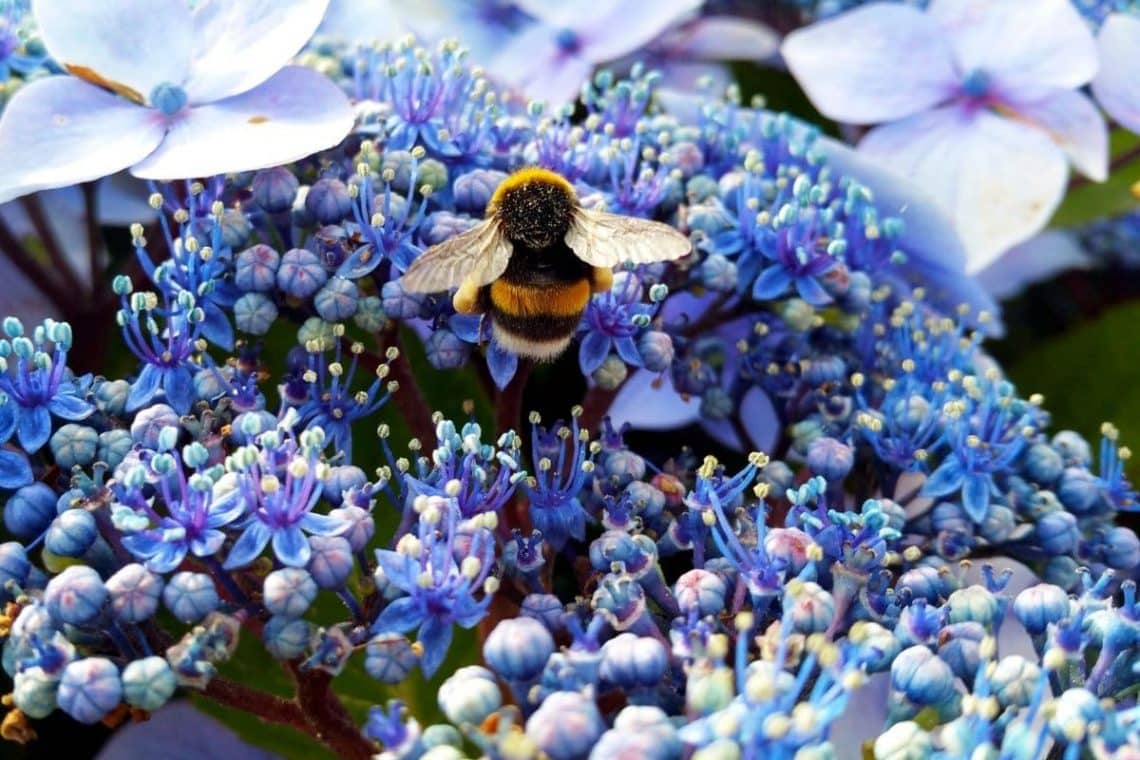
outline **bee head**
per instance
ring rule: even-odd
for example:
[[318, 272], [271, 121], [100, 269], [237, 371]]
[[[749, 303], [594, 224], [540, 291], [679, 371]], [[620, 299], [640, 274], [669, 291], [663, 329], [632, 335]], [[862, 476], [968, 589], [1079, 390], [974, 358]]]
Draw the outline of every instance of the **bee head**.
[[496, 218], [504, 235], [508, 240], [534, 250], [543, 250], [564, 239], [578, 204], [572, 186], [558, 174], [542, 169], [524, 169], [516, 173], [503, 182], [494, 194], [489, 209]]

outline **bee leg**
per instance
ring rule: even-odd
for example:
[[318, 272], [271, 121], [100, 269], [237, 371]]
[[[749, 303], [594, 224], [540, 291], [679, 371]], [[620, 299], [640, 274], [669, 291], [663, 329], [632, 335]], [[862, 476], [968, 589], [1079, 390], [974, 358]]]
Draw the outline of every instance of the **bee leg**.
[[593, 267], [591, 282], [591, 291], [595, 293], [609, 291], [613, 284], [613, 274], [612, 269], [605, 267]]
[[473, 314], [478, 312], [478, 303], [479, 287], [473, 280], [467, 279], [462, 284], [453, 296], [452, 302], [453, 306], [458, 313], [467, 314]]

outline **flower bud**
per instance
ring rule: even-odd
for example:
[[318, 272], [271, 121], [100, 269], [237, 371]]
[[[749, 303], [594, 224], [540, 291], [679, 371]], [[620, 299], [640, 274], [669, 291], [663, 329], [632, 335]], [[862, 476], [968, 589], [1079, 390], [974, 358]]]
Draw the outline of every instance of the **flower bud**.
[[875, 740], [873, 746], [873, 755], [876, 760], [924, 760], [933, 754], [933, 746], [929, 734], [913, 721], [902, 721], [890, 727]]
[[193, 623], [203, 618], [218, 607], [220, 601], [212, 578], [204, 573], [180, 572], [170, 577], [162, 594], [164, 603], [175, 617], [185, 623]]
[[831, 437], [820, 437], [812, 441], [808, 446], [807, 463], [812, 472], [823, 477], [830, 482], [841, 482], [850, 471], [854, 463], [854, 452], [849, 446]]
[[573, 760], [585, 756], [605, 730], [605, 725], [593, 700], [578, 692], [559, 691], [549, 695], [526, 722], [526, 734], [553, 760]]
[[122, 698], [123, 687], [118, 668], [109, 660], [100, 656], [72, 661], [65, 669], [59, 686], [58, 699], [59, 707], [74, 719], [85, 724], [93, 724], [100, 721], [118, 705]]
[[51, 523], [45, 536], [44, 545], [49, 552], [64, 557], [80, 557], [93, 545], [99, 533], [93, 515], [85, 509], [77, 508], [65, 510]]
[[51, 488], [43, 483], [36, 482], [18, 489], [7, 501], [3, 509], [4, 523], [9, 532], [19, 539], [30, 540], [39, 536], [52, 522], [56, 515], [57, 496]]
[[311, 636], [311, 625], [303, 619], [274, 615], [266, 623], [263, 629], [262, 636], [266, 649], [273, 658], [280, 660], [289, 660], [302, 656], [307, 649]]
[[528, 682], [539, 675], [555, 647], [553, 638], [545, 626], [537, 620], [527, 617], [521, 617], [500, 621], [487, 638], [483, 646], [484, 659], [496, 673], [508, 681], [517, 682]]
[[314, 294], [328, 279], [328, 275], [317, 254], [305, 249], [294, 248], [286, 252], [281, 259], [276, 278], [278, 288], [287, 295], [296, 298], [305, 299]]
[[1050, 623], [1057, 623], [1069, 616], [1070, 605], [1069, 598], [1063, 588], [1047, 583], [1043, 583], [1026, 588], [1017, 595], [1013, 603], [1013, 612], [1028, 632], [1034, 635], [1043, 634]]
[[302, 568], [288, 567], [272, 572], [266, 576], [263, 586], [263, 602], [266, 608], [271, 614], [289, 618], [299, 618], [306, 612], [316, 596], [318, 588], [312, 576]]
[[441, 684], [438, 693], [438, 703], [445, 716], [454, 724], [458, 726], [479, 724], [501, 706], [501, 692], [493, 674], [485, 668], [478, 666], [468, 666], [459, 669]]
[[620, 686], [626, 689], [651, 688], [659, 682], [668, 668], [668, 654], [659, 640], [649, 637], [640, 637], [631, 633], [622, 633], [606, 642], [602, 648], [602, 661], [599, 674], [609, 682]]
[[286, 167], [280, 166], [261, 170], [255, 174], [251, 184], [251, 191], [254, 202], [263, 209], [272, 214], [282, 213], [290, 210], [296, 197], [299, 186], [299, 182], [295, 175]]
[[236, 257], [234, 265], [234, 284], [244, 292], [264, 292], [273, 290], [277, 282], [277, 274], [281, 261], [281, 256], [275, 249], [268, 245], [260, 243], [240, 252]]
[[417, 665], [419, 657], [409, 641], [404, 635], [392, 632], [384, 632], [376, 635], [369, 640], [366, 650], [365, 668], [369, 675], [382, 683], [389, 684], [397, 684], [403, 681]]
[[352, 209], [352, 201], [349, 195], [347, 185], [338, 179], [332, 178], [323, 178], [316, 181], [309, 189], [304, 202], [305, 210], [322, 225], [338, 224], [350, 214]]
[[149, 711], [156, 710], [168, 702], [178, 687], [177, 680], [170, 666], [164, 658], [157, 656], [150, 656], [139, 660], [132, 661], [123, 669], [122, 676], [123, 699], [128, 705]]
[[126, 623], [140, 623], [152, 617], [157, 610], [163, 584], [161, 577], [154, 574], [138, 563], [132, 563], [124, 566], [107, 580], [106, 586], [110, 599], [111, 611], [116, 620]]
[[313, 302], [319, 316], [327, 322], [342, 322], [349, 319], [356, 313], [359, 296], [359, 290], [353, 281], [344, 277], [334, 276], [327, 280], [325, 284], [316, 294]]

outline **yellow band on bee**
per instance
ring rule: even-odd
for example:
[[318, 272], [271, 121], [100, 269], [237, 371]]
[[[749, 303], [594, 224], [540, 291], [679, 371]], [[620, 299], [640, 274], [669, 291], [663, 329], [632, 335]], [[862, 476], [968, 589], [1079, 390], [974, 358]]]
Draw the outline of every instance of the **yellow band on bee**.
[[501, 182], [493, 194], [488, 206], [488, 210], [493, 210], [499, 206], [505, 194], [524, 185], [531, 183], [543, 183], [557, 186], [571, 197], [575, 195], [573, 187], [564, 177], [552, 171], [538, 167], [527, 167], [514, 172]]
[[573, 316], [579, 314], [585, 309], [591, 294], [590, 283], [586, 278], [573, 283], [553, 286], [547, 285], [537, 287], [510, 283], [501, 279], [492, 283], [490, 287], [490, 297], [493, 304], [500, 312], [516, 317], [545, 316]]

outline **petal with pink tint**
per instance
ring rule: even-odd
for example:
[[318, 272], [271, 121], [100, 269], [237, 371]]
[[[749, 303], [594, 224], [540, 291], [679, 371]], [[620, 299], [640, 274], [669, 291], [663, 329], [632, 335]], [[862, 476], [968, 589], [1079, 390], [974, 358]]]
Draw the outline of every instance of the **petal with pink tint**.
[[1044, 130], [1053, 141], [1064, 149], [1076, 169], [1094, 181], [1101, 182], [1108, 178], [1109, 144], [1108, 127], [1100, 112], [1089, 98], [1079, 92], [1071, 90], [1059, 90], [1044, 98], [1015, 106], [1017, 117], [1028, 121]]
[[289, 62], [311, 38], [319, 26], [330, 0], [201, 0], [194, 9], [193, 24], [196, 46], [185, 88], [192, 105], [212, 102], [248, 91], [267, 80]]
[[42, 189], [61, 187], [99, 178], [127, 167], [149, 155], [162, 140], [165, 127], [159, 114], [73, 77], [57, 76], [35, 81], [18, 90], [5, 109], [0, 130], [0, 203]]
[[793, 32], [785, 38], [781, 51], [787, 65], [814, 105], [829, 118], [853, 124], [872, 124], [897, 119], [921, 112], [946, 100], [951, 95], [958, 80], [950, 47], [942, 30], [929, 16], [910, 6], [880, 3], [869, 5]]
[[123, 85], [145, 100], [157, 85], [164, 83], [182, 85], [188, 73], [192, 52], [192, 21], [188, 3], [184, 0], [89, 0], [83, 3], [72, 0], [35, 0], [32, 10], [42, 39], [53, 59], [61, 65], [82, 67], [108, 82]]
[[1122, 14], [1111, 14], [1101, 28], [1097, 41], [1101, 59], [1100, 69], [1092, 84], [1093, 94], [1110, 117], [1133, 132], [1140, 132], [1140, 38], [1140, 18]]
[[982, 111], [968, 112], [953, 106], [926, 112], [893, 124], [876, 127], [861, 140], [858, 151], [918, 185], [935, 199], [952, 218], [967, 250], [967, 273], [979, 272], [1008, 248], [1027, 239], [1044, 227], [1065, 193], [1069, 167], [1064, 152], [1038, 129]]
[[314, 70], [290, 65], [253, 90], [215, 103], [188, 109], [173, 125], [157, 151], [130, 169], [133, 175], [146, 179], [178, 179], [252, 170], [288, 163], [336, 145], [352, 129], [354, 114], [348, 99], [330, 80]]

